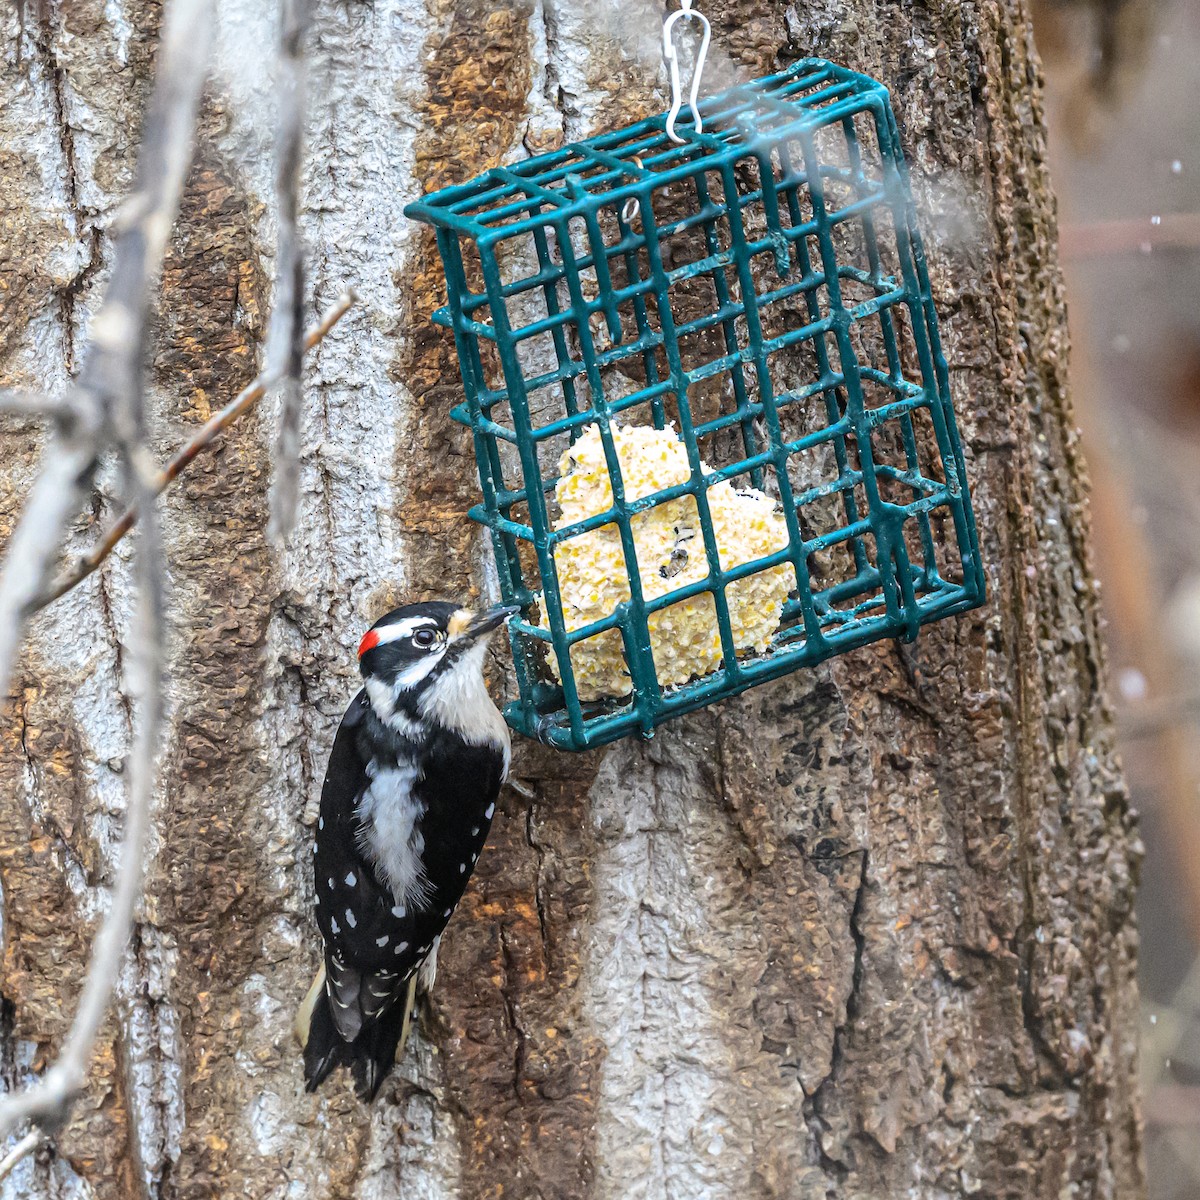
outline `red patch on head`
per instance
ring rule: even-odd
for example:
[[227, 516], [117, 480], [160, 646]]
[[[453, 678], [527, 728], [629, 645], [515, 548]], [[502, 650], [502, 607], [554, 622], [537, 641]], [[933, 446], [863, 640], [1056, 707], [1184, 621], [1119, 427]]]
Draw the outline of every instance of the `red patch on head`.
[[369, 651], [374, 648], [379, 644], [379, 636], [376, 630], [369, 630], [363, 637], [358, 648], [358, 657], [361, 658]]

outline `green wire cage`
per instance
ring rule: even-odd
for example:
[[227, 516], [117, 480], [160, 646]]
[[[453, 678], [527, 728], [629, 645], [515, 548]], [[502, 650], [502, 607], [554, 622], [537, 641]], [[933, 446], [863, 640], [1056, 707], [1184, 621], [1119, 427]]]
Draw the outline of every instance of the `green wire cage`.
[[[982, 604], [984, 582], [944, 361], [905, 166], [886, 89], [879, 82], [821, 60], [808, 58], [785, 71], [702, 101], [703, 132], [685, 125], [671, 138], [663, 115], [506, 167], [425, 197], [406, 212], [434, 226], [448, 284], [448, 305], [433, 316], [455, 336], [466, 400], [452, 415], [473, 431], [483, 502], [470, 513], [491, 530], [503, 599], [523, 608], [510, 627], [520, 697], [505, 710], [513, 728], [561, 748], [584, 749], [636, 731], [648, 735], [664, 720], [879, 638], [915, 638], [920, 625]], [[696, 510], [707, 574], [648, 598], [639, 575], [635, 522], [683, 495]], [[582, 625], [564, 608], [560, 554], [570, 542], [603, 527], [615, 532], [627, 577], [626, 598]], [[787, 541], [764, 556], [724, 566], [710, 511], [710, 489], [726, 481], [773, 498]], [[698, 597], [712, 608], [719, 653], [717, 669], [682, 683], [663, 684], [655, 660], [655, 614]], [[628, 499], [614, 432], [633, 425], [675, 430], [688, 458], [684, 481]], [[556, 490], [572, 445], [591, 429], [598, 433], [612, 492], [606, 508], [581, 520], [556, 519]], [[739, 648], [726, 589], [782, 565], [788, 572], [781, 622], [764, 650]], [[589, 638], [619, 638], [630, 694], [593, 702], [581, 699], [571, 658]]]

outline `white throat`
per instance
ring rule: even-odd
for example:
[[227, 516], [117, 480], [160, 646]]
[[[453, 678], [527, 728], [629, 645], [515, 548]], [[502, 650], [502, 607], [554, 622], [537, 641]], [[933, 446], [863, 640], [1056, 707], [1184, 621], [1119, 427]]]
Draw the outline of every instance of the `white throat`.
[[442, 727], [459, 735], [468, 743], [476, 745], [491, 744], [502, 750], [506, 776], [511, 752], [508, 728], [487, 690], [482, 671], [486, 642], [481, 640], [467, 650], [453, 666], [436, 679], [421, 695], [419, 703], [421, 712]]
[[[482, 671], [486, 642], [481, 640], [472, 646], [447, 670], [437, 678], [420, 694], [419, 707], [422, 715], [474, 745], [492, 744], [503, 752], [506, 777], [511, 754], [510, 736], [506, 723], [487, 691]], [[413, 736], [421, 732], [421, 724], [396, 708], [399, 696], [426, 677], [443, 658], [440, 654], [431, 655], [408, 668], [391, 684], [377, 678], [365, 678], [364, 686], [375, 713], [384, 724], [404, 735]]]

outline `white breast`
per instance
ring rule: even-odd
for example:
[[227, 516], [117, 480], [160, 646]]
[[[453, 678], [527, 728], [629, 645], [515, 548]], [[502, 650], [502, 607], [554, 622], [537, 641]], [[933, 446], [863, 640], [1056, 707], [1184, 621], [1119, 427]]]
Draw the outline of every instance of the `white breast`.
[[361, 824], [360, 848], [373, 863], [387, 884], [398, 904], [425, 907], [432, 889], [425, 875], [423, 863], [424, 839], [415, 824], [425, 813], [425, 806], [412, 792], [421, 775], [417, 767], [406, 765], [380, 770], [374, 760], [367, 768], [371, 781], [360, 799], [356, 811]]

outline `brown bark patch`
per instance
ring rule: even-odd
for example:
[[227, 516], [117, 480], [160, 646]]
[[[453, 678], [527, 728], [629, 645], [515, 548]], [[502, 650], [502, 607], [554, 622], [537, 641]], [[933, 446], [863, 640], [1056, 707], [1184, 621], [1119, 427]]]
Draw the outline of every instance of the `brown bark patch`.
[[[186, 1050], [188, 1120], [178, 1173], [170, 1180], [174, 1194], [188, 1198], [228, 1194], [246, 1150], [221, 1130], [223, 1108], [246, 1084], [238, 1052], [254, 1052], [255, 1021], [228, 1001], [255, 969], [281, 899], [267, 877], [263, 850], [273, 833], [257, 798], [268, 777], [256, 721], [262, 710], [263, 651], [272, 605], [272, 560], [264, 538], [268, 462], [258, 418], [251, 412], [229, 430], [208, 458], [184, 476], [169, 496], [168, 551], [176, 573], [172, 599], [172, 684], [178, 706], [176, 736], [162, 771], [170, 789], [159, 819], [164, 853], [149, 887], [157, 920], [179, 946], [179, 974], [175, 986]], [[172, 406], [170, 420], [189, 426], [202, 421], [248, 382], [256, 370], [262, 273], [253, 248], [253, 210], [236, 181], [203, 140], [185, 194], [163, 277], [163, 304], [153, 376]], [[216, 116], [209, 111], [203, 127], [211, 131]]]
[[[452, 1104], [462, 1112], [464, 1197], [582, 1194], [591, 1171], [595, 1039], [574, 1035], [577, 1010], [570, 988], [579, 971], [578, 921], [566, 925], [560, 918], [588, 909], [583, 837], [587, 791], [595, 769], [589, 758], [555, 762], [546, 752], [519, 748], [513, 775], [539, 781], [532, 809], [510, 792], [501, 807], [489, 846], [443, 944], [433, 1010], [443, 1037], [445, 1076]], [[432, 234], [423, 230], [413, 276], [406, 282], [411, 340], [395, 367], [414, 400], [400, 474], [408, 486], [400, 511], [415, 579], [430, 581], [424, 595], [446, 595], [448, 580], [471, 581], [470, 596], [478, 595], [473, 560], [478, 531], [465, 515], [477, 498], [477, 479], [469, 434], [448, 417], [462, 396], [453, 341], [428, 321], [433, 309], [445, 301], [445, 286]], [[418, 176], [427, 190], [468, 178], [503, 159], [518, 138], [530, 81], [526, 6], [495, 8], [470, 2], [456, 5], [446, 27], [429, 48], [428, 99], [416, 152]], [[424, 464], [419, 474], [407, 469], [414, 460]]]
[[591, 847], [587, 822], [587, 793], [597, 765], [595, 754], [550, 760], [550, 751], [531, 751], [524, 756], [522, 775], [537, 791], [532, 805], [506, 791], [487, 849], [443, 943], [433, 1011], [443, 1041], [447, 1090], [464, 1112], [464, 1197], [552, 1197], [587, 1195], [593, 1171], [596, 1075], [601, 1051], [599, 1040], [583, 1021], [577, 991], [582, 965], [580, 944], [592, 898], [587, 865]]
[[[434, 310], [445, 302], [445, 285], [432, 231], [422, 225], [412, 276], [398, 284], [407, 300], [406, 309], [410, 338], [398, 353], [394, 371], [411, 396], [411, 414], [402, 438], [398, 474], [407, 487], [399, 512], [414, 579], [430, 582], [420, 590], [427, 599], [457, 589], [463, 598], [479, 594], [470, 570], [471, 549], [479, 530], [465, 516], [477, 496], [477, 480], [469, 432], [450, 419], [450, 409], [463, 398], [453, 340], [429, 320]], [[448, 17], [447, 27], [428, 45], [427, 102], [418, 116], [424, 130], [416, 145], [416, 173], [426, 191], [462, 181], [496, 164], [508, 154], [524, 112], [529, 82], [527, 12], [523, 4], [497, 8], [480, 3], [442, 4], [435, 6], [436, 15]], [[410, 470], [419, 461], [422, 470]]]

